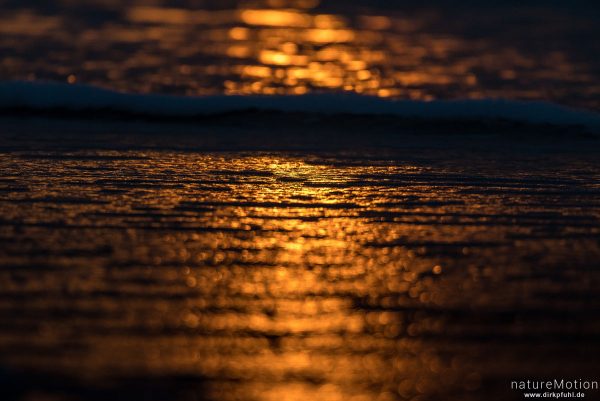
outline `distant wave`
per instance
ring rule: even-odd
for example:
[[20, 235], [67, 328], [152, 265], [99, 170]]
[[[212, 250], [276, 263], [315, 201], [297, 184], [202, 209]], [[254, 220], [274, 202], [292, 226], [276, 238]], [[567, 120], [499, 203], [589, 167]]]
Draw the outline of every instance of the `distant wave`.
[[539, 124], [578, 125], [600, 128], [600, 113], [584, 110], [580, 110], [541, 101], [520, 101], [496, 99], [472, 100], [437, 100], [433, 101], [391, 100], [354, 94], [311, 94], [299, 96], [227, 96], [223, 95], [199, 97], [191, 97], [151, 94], [132, 94], [118, 92], [91, 86], [49, 82], [0, 81], [0, 110], [6, 114], [13, 110], [25, 110], [33, 112], [60, 110], [76, 117], [78, 112], [109, 111], [126, 114], [179, 118], [218, 114], [249, 110], [335, 114], [388, 115], [411, 118], [454, 120], [503, 119]]

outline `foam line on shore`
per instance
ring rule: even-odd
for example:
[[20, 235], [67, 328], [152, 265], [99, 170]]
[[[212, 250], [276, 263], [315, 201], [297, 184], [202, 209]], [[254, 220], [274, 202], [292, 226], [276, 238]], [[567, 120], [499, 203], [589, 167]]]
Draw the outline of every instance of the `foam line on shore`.
[[388, 115], [411, 118], [454, 120], [503, 119], [539, 124], [579, 125], [600, 128], [600, 114], [592, 111], [575, 109], [543, 101], [525, 101], [498, 99], [480, 99], [419, 101], [415, 100], [390, 100], [376, 97], [353, 94], [310, 94], [298, 96], [287, 95], [271, 96], [229, 96], [223, 95], [192, 97], [155, 94], [137, 94], [123, 93], [87, 85], [32, 81], [0, 81], [0, 110], [26, 109], [32, 112], [58, 110], [73, 112], [73, 116], [77, 118], [77, 112], [98, 110], [141, 115], [168, 117], [190, 117], [250, 110], [331, 114]]

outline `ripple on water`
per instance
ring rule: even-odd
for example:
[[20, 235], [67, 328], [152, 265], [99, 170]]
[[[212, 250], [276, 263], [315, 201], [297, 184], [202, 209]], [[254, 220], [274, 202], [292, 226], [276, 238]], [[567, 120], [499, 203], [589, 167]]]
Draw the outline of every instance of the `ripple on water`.
[[558, 153], [508, 162], [501, 156], [460, 160], [424, 150], [429, 163], [415, 162], [403, 155], [354, 164], [317, 155], [168, 152], [104, 152], [26, 157], [17, 152], [5, 152], [0, 159], [0, 184], [20, 187], [22, 191], [2, 191], [0, 234], [0, 362], [7, 368], [0, 373], [13, 393], [91, 399], [111, 397], [165, 399], [272, 400], [357, 400], [446, 399], [451, 400], [506, 399], [506, 381], [513, 377], [554, 376], [562, 371], [594, 374], [600, 327], [591, 317], [598, 310], [600, 207], [596, 200], [600, 167], [595, 159], [586, 160], [587, 174], [580, 174], [581, 159]]

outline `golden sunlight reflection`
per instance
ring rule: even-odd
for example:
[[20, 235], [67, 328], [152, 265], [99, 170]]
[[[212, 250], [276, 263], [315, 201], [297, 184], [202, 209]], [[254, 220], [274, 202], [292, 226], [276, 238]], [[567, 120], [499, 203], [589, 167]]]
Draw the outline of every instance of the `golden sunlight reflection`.
[[243, 10], [241, 13], [241, 21], [249, 25], [266, 26], [293, 27], [301, 27], [305, 28], [311, 26], [312, 22], [312, 18], [305, 14], [299, 12], [293, 11], [265, 10]]
[[[542, 180], [548, 188], [568, 196], [576, 185], [578, 195], [597, 186], [598, 170], [562, 169], [550, 178], [533, 160], [527, 166], [529, 182], [510, 172], [514, 163], [478, 158], [468, 165], [447, 159], [434, 166], [406, 156], [396, 159], [313, 155], [205, 153], [143, 150], [82, 152], [63, 154], [6, 154], [0, 161], [2, 185], [11, 185], [10, 177], [20, 175], [25, 189], [6, 192], [2, 219], [21, 226], [0, 225], [0, 236], [5, 244], [0, 256], [19, 269], [0, 269], [0, 308], [18, 310], [7, 333], [0, 338], [5, 363], [24, 369], [31, 367], [77, 377], [83, 372], [102, 383], [118, 374], [145, 375], [163, 380], [173, 377], [194, 378], [177, 385], [192, 387], [196, 400], [332, 400], [347, 401], [446, 399], [446, 394], [460, 394], [460, 401], [481, 399], [470, 395], [481, 386], [483, 372], [511, 372], [522, 363], [522, 353], [501, 362], [490, 354], [489, 342], [463, 340], [493, 338], [501, 346], [514, 342], [513, 330], [538, 328], [539, 321], [508, 324], [484, 316], [526, 305], [534, 307], [549, 300], [541, 295], [548, 287], [524, 256], [530, 249], [507, 240], [511, 235], [541, 251], [564, 272], [564, 246], [542, 239], [562, 229], [581, 236], [598, 234], [591, 223], [599, 209], [573, 210], [573, 217], [585, 212], [585, 221], [550, 212], [552, 205], [528, 203]], [[66, 353], [57, 352], [70, 332], [73, 338]], [[554, 330], [569, 330], [562, 323], [549, 320]], [[418, 157], [444, 158], [445, 151]], [[563, 202], [567, 198], [555, 197], [544, 202]], [[568, 269], [576, 269], [577, 261], [569, 259]], [[586, 198], [581, 201], [590, 206], [594, 191]], [[552, 300], [561, 308], [572, 303]], [[563, 277], [579, 277], [567, 270]], [[20, 294], [17, 303], [9, 295]]]
[[[0, 16], [0, 51], [5, 48], [7, 56], [0, 60], [0, 75], [7, 77], [26, 79], [57, 79], [67, 81], [71, 75], [79, 82], [135, 92], [163, 92], [188, 95], [225, 94], [302, 94], [313, 91], [349, 92], [384, 97], [415, 99], [496, 97], [552, 100], [595, 107], [594, 95], [599, 89], [592, 61], [568, 53], [574, 49], [554, 49], [546, 53], [520, 47], [523, 39], [502, 41], [493, 37], [478, 40], [459, 33], [436, 33], [435, 26], [443, 25], [443, 16], [425, 12], [408, 14], [388, 12], [368, 7], [356, 15], [331, 12], [313, 0], [258, 0], [233, 7], [209, 8], [167, 6], [165, 2], [138, 2], [118, 8], [121, 18], [83, 27], [69, 23], [64, 16], [43, 15], [30, 9], [16, 9]], [[41, 37], [49, 42], [47, 62], [33, 61], [30, 56]], [[529, 30], [528, 35], [537, 35], [536, 30]], [[469, 21], [462, 21], [467, 29]]]
[[[34, 383], [22, 401], [90, 399], [56, 392], [92, 392], [99, 400], [115, 388], [119, 399], [139, 399], [140, 380], [160, 391], [150, 400], [241, 401], [479, 401], [482, 386], [497, 396], [507, 389], [499, 378], [536, 376], [551, 377], [571, 359], [574, 347], [598, 343], [600, 326], [589, 316], [600, 309], [598, 261], [600, 257], [600, 165], [593, 149], [580, 152], [513, 151], [475, 152], [462, 146], [450, 151], [441, 135], [425, 135], [422, 148], [382, 133], [373, 140], [376, 150], [331, 151], [325, 134], [348, 128], [349, 135], [370, 135], [367, 118], [294, 115], [272, 116], [276, 129], [242, 114], [197, 124], [168, 125], [186, 151], [163, 146], [162, 124], [139, 124], [152, 135], [117, 137], [121, 125], [108, 125], [97, 135], [80, 139], [68, 133], [81, 122], [67, 123], [64, 144], [45, 132], [47, 122], [25, 121], [40, 128], [44, 145], [31, 145], [14, 117], [9, 118], [0, 151], [0, 383], [20, 392], [23, 383]], [[600, 110], [600, 62], [586, 46], [584, 24], [543, 26], [532, 30], [526, 12], [500, 16], [506, 31], [477, 34], [487, 22], [423, 10], [409, 12], [348, 1], [288, 0], [134, 0], [48, 0], [27, 8], [13, 0], [0, 2], [0, 75], [1, 79], [56, 80], [73, 85], [88, 84], [129, 92], [189, 95], [265, 95], [345, 92], [396, 99], [480, 98], [491, 97], [550, 100]], [[298, 151], [230, 151], [251, 144], [250, 148], [270, 149], [272, 135], [282, 135], [275, 144], [307, 134], [307, 146]], [[597, 375], [598, 350], [591, 347], [577, 367]], [[574, 129], [573, 149], [591, 139]], [[539, 129], [498, 122], [501, 129]], [[47, 125], [65, 128], [58, 118]], [[584, 44], [565, 45], [573, 37]], [[93, 149], [78, 149], [80, 140]], [[144, 147], [131, 147], [140, 137]]]

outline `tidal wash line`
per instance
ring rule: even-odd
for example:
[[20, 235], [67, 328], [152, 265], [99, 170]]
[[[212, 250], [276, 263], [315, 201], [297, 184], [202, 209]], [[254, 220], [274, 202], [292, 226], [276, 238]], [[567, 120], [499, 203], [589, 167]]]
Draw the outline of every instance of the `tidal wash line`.
[[392, 116], [406, 118], [422, 118], [437, 120], [482, 120], [497, 119], [539, 124], [577, 125], [596, 128], [600, 127], [600, 114], [592, 111], [575, 109], [543, 101], [522, 101], [502, 99], [480, 99], [419, 101], [415, 100], [391, 100], [370, 96], [351, 94], [311, 94], [296, 96], [283, 95], [271, 96], [230, 96], [222, 95], [195, 97], [176, 96], [157, 94], [137, 94], [125, 93], [84, 85], [74, 85], [52, 82], [9, 81], [0, 83], [0, 114], [19, 112], [41, 113], [54, 112], [66, 117], [80, 118], [82, 114], [89, 116], [108, 114], [142, 117], [186, 118], [249, 111], [266, 111], [331, 115], [351, 115]]

